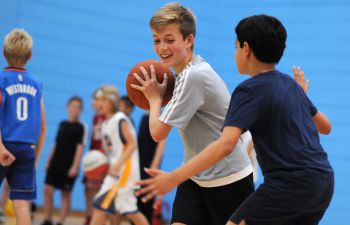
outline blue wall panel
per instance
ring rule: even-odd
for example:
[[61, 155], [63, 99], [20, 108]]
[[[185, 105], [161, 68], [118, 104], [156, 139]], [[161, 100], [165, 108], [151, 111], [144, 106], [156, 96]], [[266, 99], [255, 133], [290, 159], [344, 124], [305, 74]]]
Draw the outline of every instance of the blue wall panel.
[[[74, 94], [81, 95], [85, 101], [85, 109], [81, 119], [90, 124], [93, 113], [91, 109], [91, 95], [95, 88], [103, 84], [112, 83], [118, 86], [121, 93], [125, 94], [125, 78], [130, 68], [138, 61], [156, 57], [152, 45], [152, 36], [148, 26], [148, 22], [154, 11], [167, 1], [143, 1], [139, 0], [121, 1], [103, 0], [99, 1], [85, 0], [70, 1], [66, 0], [0, 0], [0, 39], [14, 27], [24, 28], [32, 34], [34, 41], [33, 59], [28, 63], [28, 69], [44, 82], [48, 127], [48, 135], [38, 170], [38, 205], [43, 203], [43, 191], [44, 167], [52, 146], [59, 122], [66, 117], [65, 105], [68, 98]], [[336, 174], [336, 190], [331, 206], [321, 224], [343, 225], [350, 211], [349, 200], [350, 173], [349, 169], [350, 153], [345, 147], [350, 136], [346, 129], [350, 126], [350, 111], [350, 75], [350, 28], [350, 2], [345, 0], [311, 0], [263, 1], [253, 0], [237, 1], [223, 0], [219, 1], [208, 0], [204, 1], [180, 1], [195, 12], [198, 21], [195, 51], [209, 61], [226, 82], [232, 92], [238, 83], [248, 77], [238, 75], [234, 60], [234, 44], [235, 38], [234, 29], [239, 20], [247, 16], [264, 13], [276, 16], [285, 24], [288, 33], [287, 48], [283, 58], [277, 68], [291, 74], [292, 65], [300, 65], [305, 71], [311, 83], [309, 95], [319, 109], [328, 115], [333, 124], [332, 135], [321, 137], [322, 144], [328, 153]], [[169, 138], [163, 165], [164, 170], [171, 170], [181, 163], [182, 154], [182, 145], [177, 131], [172, 131]], [[73, 193], [73, 208], [80, 210], [84, 209], [81, 181], [77, 181], [76, 187]], [[139, 121], [142, 111], [137, 109], [133, 115], [136, 123]], [[4, 58], [0, 56], [0, 66], [6, 66]], [[167, 196], [167, 200], [171, 202], [174, 192]]]

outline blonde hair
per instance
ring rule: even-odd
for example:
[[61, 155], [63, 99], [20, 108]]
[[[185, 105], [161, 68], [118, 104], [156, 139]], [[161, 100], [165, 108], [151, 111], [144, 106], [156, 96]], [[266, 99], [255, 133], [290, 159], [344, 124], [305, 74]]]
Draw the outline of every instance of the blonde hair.
[[[179, 24], [180, 32], [183, 36], [183, 38], [187, 38], [191, 33], [195, 38], [196, 32], [196, 19], [194, 14], [192, 11], [178, 3], [174, 2], [175, 3], [170, 3], [165, 5], [158, 10], [152, 17], [149, 23], [151, 29], [157, 31], [161, 29], [165, 26], [171, 24]], [[194, 46], [193, 44], [191, 48], [193, 50]]]
[[115, 86], [111, 85], [104, 85], [98, 90], [97, 97], [104, 97], [110, 100], [110, 101], [113, 105], [113, 111], [114, 113], [118, 111], [119, 109], [120, 96], [119, 95], [118, 90]]
[[17, 29], [14, 29], [5, 36], [4, 41], [4, 54], [6, 59], [10, 66], [12, 65], [22, 64], [26, 64], [29, 59], [30, 59], [32, 52], [33, 43], [32, 38], [25, 30], [15, 28]]

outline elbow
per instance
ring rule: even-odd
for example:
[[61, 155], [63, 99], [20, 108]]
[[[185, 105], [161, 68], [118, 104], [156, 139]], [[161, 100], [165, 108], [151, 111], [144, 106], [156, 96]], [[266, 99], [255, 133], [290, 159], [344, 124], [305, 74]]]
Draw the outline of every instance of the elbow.
[[164, 140], [164, 139], [163, 135], [162, 135], [158, 133], [151, 133], [152, 138], [155, 142], [159, 142], [163, 140]]
[[166, 136], [165, 132], [161, 132], [160, 130], [152, 129], [150, 131], [152, 138], [155, 142], [159, 142], [165, 139], [166, 137]]
[[329, 135], [331, 133], [332, 127], [330, 123], [329, 125], [321, 128], [319, 130], [320, 133], [325, 135]]

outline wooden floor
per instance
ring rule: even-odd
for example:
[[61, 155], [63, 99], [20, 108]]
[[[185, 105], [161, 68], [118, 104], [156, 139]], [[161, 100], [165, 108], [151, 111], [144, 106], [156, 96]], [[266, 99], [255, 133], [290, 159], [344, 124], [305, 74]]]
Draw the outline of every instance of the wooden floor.
[[[72, 215], [68, 217], [64, 225], [83, 225], [84, 219], [82, 216], [78, 215]], [[41, 224], [43, 221], [43, 214], [40, 212], [34, 214], [34, 219], [32, 225], [41, 225]], [[16, 225], [16, 222], [14, 217], [7, 217], [6, 220], [6, 222], [1, 224], [8, 225]], [[122, 224], [120, 225], [127, 225], [130, 223], [126, 222], [122, 222]], [[55, 218], [54, 216], [54, 220], [55, 222]]]

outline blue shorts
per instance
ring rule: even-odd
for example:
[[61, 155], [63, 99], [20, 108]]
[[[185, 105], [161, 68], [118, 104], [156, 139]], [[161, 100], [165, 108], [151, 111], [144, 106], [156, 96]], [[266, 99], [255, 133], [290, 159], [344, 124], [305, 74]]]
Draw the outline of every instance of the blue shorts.
[[10, 166], [6, 167], [0, 166], [0, 181], [2, 182], [3, 179], [6, 178], [10, 187], [10, 199], [15, 200], [15, 199], [22, 200], [32, 200], [36, 198], [36, 183], [35, 179], [36, 175], [35, 170], [35, 152], [34, 145], [25, 143], [13, 142], [4, 142], [5, 147], [14, 155], [16, 159]]
[[243, 220], [249, 225], [314, 225], [318, 224], [331, 201], [334, 189], [334, 178], [333, 171], [324, 171], [310, 170], [309, 169], [297, 171], [285, 171], [266, 175], [263, 184], [259, 186], [257, 190], [247, 198], [245, 202], [235, 211], [229, 220], [237, 224]]

